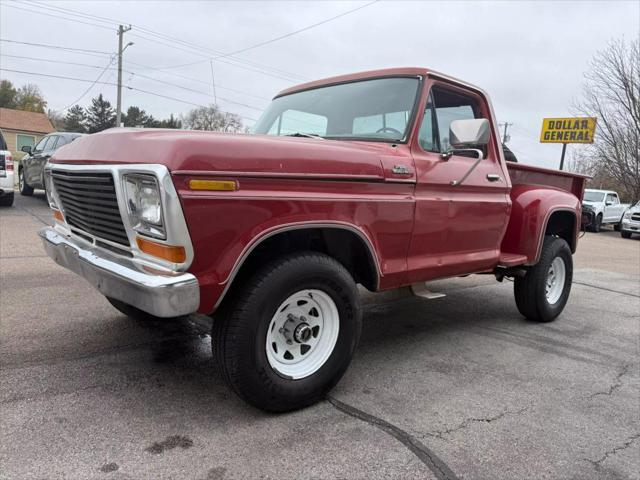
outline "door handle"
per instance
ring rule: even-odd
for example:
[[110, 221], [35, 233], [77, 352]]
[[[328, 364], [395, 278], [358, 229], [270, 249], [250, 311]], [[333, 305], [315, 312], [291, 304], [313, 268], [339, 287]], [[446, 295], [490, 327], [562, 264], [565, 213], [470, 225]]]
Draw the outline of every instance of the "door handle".
[[493, 182], [502, 181], [502, 178], [497, 174], [487, 174], [486, 177], [488, 181]]

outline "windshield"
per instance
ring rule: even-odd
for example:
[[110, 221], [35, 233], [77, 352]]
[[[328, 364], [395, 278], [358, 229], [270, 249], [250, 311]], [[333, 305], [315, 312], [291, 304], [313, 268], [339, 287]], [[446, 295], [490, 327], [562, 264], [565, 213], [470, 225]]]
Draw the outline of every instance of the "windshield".
[[394, 77], [359, 81], [323, 87], [282, 96], [275, 99], [268, 107], [254, 127], [252, 132], [257, 134], [280, 135], [315, 135], [327, 138], [348, 139], [363, 139], [387, 141], [401, 141], [406, 137], [407, 129], [418, 93], [419, 81], [418, 77]]
[[594, 202], [603, 202], [605, 194], [601, 192], [587, 191], [585, 191], [584, 198], [585, 201]]

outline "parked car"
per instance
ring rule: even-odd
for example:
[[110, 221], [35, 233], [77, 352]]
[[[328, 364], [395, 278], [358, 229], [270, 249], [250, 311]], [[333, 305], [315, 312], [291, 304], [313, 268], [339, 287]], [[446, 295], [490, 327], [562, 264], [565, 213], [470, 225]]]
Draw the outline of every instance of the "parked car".
[[357, 283], [375, 292], [407, 286], [423, 297], [425, 280], [478, 273], [514, 278], [515, 303], [524, 317], [537, 322], [552, 322], [565, 308], [572, 285], [572, 253], [576, 251], [585, 176], [505, 161], [495, 118], [487, 93], [472, 85], [424, 68], [397, 68], [341, 76], [292, 87], [278, 94], [258, 121], [251, 136], [194, 131], [114, 129], [81, 138], [55, 154], [46, 170], [47, 192], [55, 224], [40, 231], [46, 253], [58, 263], [84, 277], [120, 311], [132, 317], [174, 317], [197, 312], [213, 316], [212, 349], [224, 378], [240, 396], [260, 409], [283, 412], [307, 406], [323, 398], [347, 370], [363, 326]]
[[627, 209], [623, 216], [621, 227], [621, 236], [624, 238], [631, 238], [632, 234], [640, 234], [640, 201], [634, 205]]
[[29, 146], [23, 146], [22, 151], [28, 154], [20, 161], [18, 174], [19, 188], [21, 195], [31, 196], [36, 188], [41, 189], [45, 189], [44, 176], [44, 166], [49, 159], [59, 148], [72, 142], [76, 139], [84, 135], [80, 133], [64, 132], [55, 132], [44, 136], [33, 149]]
[[622, 204], [617, 193], [613, 191], [606, 190], [586, 189], [584, 194], [583, 205], [590, 214], [592, 219], [590, 229], [594, 232], [600, 232], [602, 225], [613, 225], [615, 230], [619, 232], [623, 214], [630, 204]]
[[0, 133], [0, 206], [12, 206], [14, 202], [14, 167], [12, 155], [1, 132]]

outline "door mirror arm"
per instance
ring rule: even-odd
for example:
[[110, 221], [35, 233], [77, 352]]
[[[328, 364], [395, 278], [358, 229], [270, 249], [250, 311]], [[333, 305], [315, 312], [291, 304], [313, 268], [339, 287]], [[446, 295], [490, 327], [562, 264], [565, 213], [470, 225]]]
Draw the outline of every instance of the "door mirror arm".
[[463, 148], [459, 149], [453, 149], [443, 153], [439, 156], [442, 160], [447, 161], [454, 155], [458, 155], [462, 153], [475, 153], [477, 158], [481, 160], [484, 159], [484, 154], [482, 150], [475, 148]]
[[[450, 182], [451, 187], [452, 186], [458, 186], [467, 179], [470, 174], [474, 171], [478, 164], [482, 161], [484, 156], [483, 155], [481, 151], [480, 152], [479, 150], [480, 154], [476, 160], [470, 168], [464, 175], [460, 180], [454, 180]], [[471, 149], [474, 150], [476, 149]]]

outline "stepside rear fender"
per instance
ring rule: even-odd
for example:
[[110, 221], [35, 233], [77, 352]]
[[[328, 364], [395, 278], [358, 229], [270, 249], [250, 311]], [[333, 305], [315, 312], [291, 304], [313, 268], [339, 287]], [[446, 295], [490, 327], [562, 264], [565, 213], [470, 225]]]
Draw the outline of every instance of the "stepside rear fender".
[[577, 237], [580, 231], [581, 205], [579, 199], [573, 194], [561, 189], [547, 186], [533, 185], [516, 185], [511, 189], [512, 210], [508, 226], [500, 249], [506, 253], [526, 255], [527, 259], [527, 265], [532, 265], [538, 262], [544, 237], [547, 233], [560, 236], [568, 242], [573, 253], [577, 247]]

